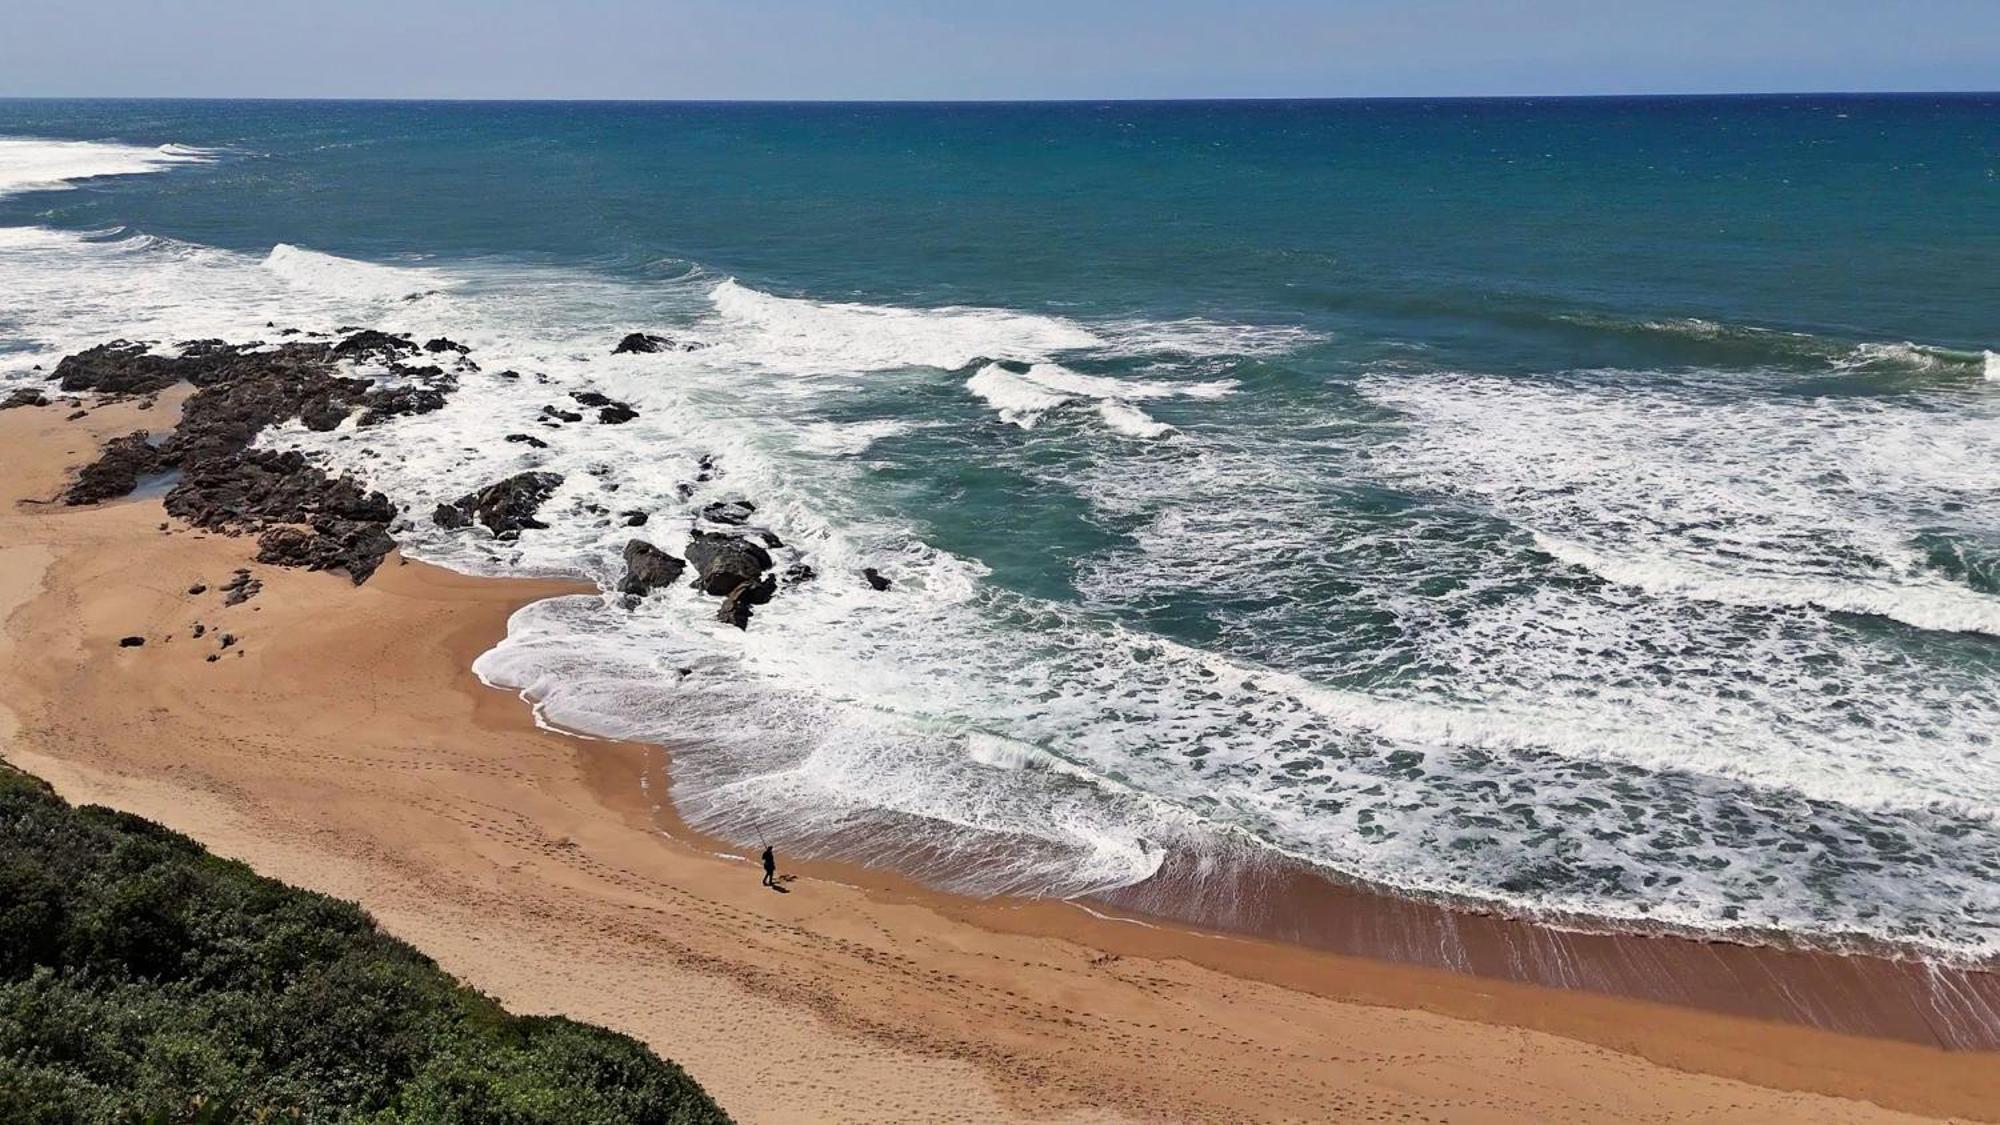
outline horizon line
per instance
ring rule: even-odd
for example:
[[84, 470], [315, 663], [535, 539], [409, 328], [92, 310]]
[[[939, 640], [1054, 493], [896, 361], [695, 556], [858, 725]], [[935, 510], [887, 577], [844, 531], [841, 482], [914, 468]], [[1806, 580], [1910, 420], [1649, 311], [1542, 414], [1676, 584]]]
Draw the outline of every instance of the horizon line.
[[724, 105], [1059, 105], [1266, 103], [1550, 101], [1847, 97], [1851, 98], [1968, 97], [2000, 96], [2000, 89], [1939, 89], [1839, 90], [1670, 91], [1498, 94], [1246, 95], [1166, 97], [1019, 97], [928, 98], [924, 97], [798, 98], [774, 97], [708, 98], [686, 97], [445, 96], [368, 97], [337, 95], [144, 95], [0, 94], [0, 102], [312, 102], [366, 104], [519, 104]]

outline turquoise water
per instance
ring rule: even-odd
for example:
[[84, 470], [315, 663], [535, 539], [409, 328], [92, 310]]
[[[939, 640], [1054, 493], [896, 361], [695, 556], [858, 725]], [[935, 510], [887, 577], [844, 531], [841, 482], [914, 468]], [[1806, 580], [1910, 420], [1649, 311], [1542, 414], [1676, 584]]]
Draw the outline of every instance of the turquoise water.
[[[417, 512], [523, 467], [564, 472], [549, 529], [508, 544], [414, 520], [399, 534], [414, 553], [474, 572], [578, 573], [612, 583], [627, 530], [609, 512], [648, 510], [647, 536], [676, 553], [703, 503], [741, 497], [822, 579], [788, 591], [737, 634], [697, 594], [565, 599], [526, 610], [480, 673], [529, 692], [555, 724], [678, 743], [675, 798], [696, 824], [737, 837], [777, 823], [791, 846], [908, 864], [966, 890], [1078, 895], [1143, 879], [1172, 847], [1228, 858], [1285, 853], [1358, 881], [1512, 910], [1671, 928], [1895, 943], [1943, 957], [1989, 959], [2000, 947], [2000, 694], [2000, 257], [2000, 98], [1977, 96], [1003, 105], [784, 105], [0, 102], [0, 384], [24, 381], [65, 351], [116, 336], [173, 341], [363, 324], [465, 340], [481, 365], [446, 411], [370, 431], [365, 442], [289, 429], [266, 436], [365, 477]], [[575, 389], [631, 400], [638, 422], [550, 431], [546, 451], [499, 440]], [[640, 328], [701, 342], [700, 351], [612, 358], [611, 342]], [[879, 594], [855, 577], [866, 565], [897, 583]]]

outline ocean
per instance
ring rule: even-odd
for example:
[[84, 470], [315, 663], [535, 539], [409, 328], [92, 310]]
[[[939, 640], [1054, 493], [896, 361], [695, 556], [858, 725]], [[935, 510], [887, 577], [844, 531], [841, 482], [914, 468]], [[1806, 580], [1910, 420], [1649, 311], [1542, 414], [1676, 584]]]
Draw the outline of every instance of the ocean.
[[[396, 534], [410, 555], [476, 574], [582, 575], [608, 591], [529, 606], [475, 670], [528, 696], [551, 726], [673, 746], [673, 802], [690, 824], [724, 838], [884, 864], [966, 893], [1086, 896], [1144, 882], [1171, 853], [1203, 863], [1302, 862], [1357, 885], [1569, 924], [1715, 935], [1992, 964], [2000, 943], [2000, 339], [2000, 95], [921, 105], [0, 101], [0, 390], [39, 381], [63, 354], [120, 336], [155, 344], [367, 326], [463, 341], [478, 364], [445, 409], [359, 432], [280, 427], [262, 437], [385, 490], [409, 515]], [[704, 505], [749, 500], [781, 563], [812, 566], [738, 632], [690, 588], [627, 603], [613, 592], [634, 535], [679, 555]], [[435, 505], [527, 468], [564, 475], [536, 530], [511, 541], [430, 521]], [[640, 411], [627, 425], [542, 425], [542, 407], [597, 390]], [[612, 356], [632, 331], [666, 334], [694, 349]]]

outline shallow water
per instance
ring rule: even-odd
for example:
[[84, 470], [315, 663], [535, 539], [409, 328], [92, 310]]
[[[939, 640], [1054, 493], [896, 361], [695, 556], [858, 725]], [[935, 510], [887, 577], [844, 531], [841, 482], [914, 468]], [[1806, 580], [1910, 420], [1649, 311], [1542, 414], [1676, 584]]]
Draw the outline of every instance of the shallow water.
[[[528, 690], [555, 724], [677, 744], [675, 800], [695, 826], [893, 863], [920, 854], [969, 891], [1082, 894], [1142, 880], [1170, 849], [1270, 848], [1366, 883], [1514, 908], [1709, 931], [1783, 930], [1827, 944], [1861, 937], [1961, 959], [2000, 953], [2000, 694], [2000, 384], [1991, 352], [2000, 300], [1989, 97], [1064, 106], [730, 106], [0, 102], [0, 385], [31, 380], [68, 350], [118, 336], [162, 342], [368, 325], [467, 342], [480, 366], [446, 410], [356, 434], [271, 433], [383, 488], [417, 516], [398, 534], [414, 554], [476, 572], [618, 574], [625, 510], [651, 515], [643, 535], [676, 553], [702, 504], [740, 497], [821, 579], [783, 592], [742, 634], [713, 622], [713, 600], [670, 590], [629, 611], [613, 598], [563, 598], [524, 610], [480, 674]], [[530, 466], [566, 475], [538, 531], [512, 544], [429, 525], [431, 506]], [[536, 413], [589, 388], [636, 405], [631, 424], [540, 426]], [[704, 344], [698, 351], [611, 357], [610, 344], [639, 328]], [[682, 496], [706, 453], [722, 473]], [[868, 565], [896, 583], [878, 594], [857, 576]]]

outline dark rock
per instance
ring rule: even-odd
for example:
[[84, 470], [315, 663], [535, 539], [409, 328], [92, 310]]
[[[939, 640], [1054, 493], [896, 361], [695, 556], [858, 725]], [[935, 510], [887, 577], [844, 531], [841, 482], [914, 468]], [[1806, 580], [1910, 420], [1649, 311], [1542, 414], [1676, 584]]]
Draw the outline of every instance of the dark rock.
[[111, 440], [103, 446], [97, 459], [83, 467], [63, 498], [71, 506], [91, 504], [128, 495], [136, 488], [141, 477], [159, 471], [161, 464], [160, 451], [152, 445], [149, 433], [141, 431]]
[[205, 658], [206, 661], [211, 663], [219, 661], [219, 654], [207, 654]]
[[811, 565], [801, 562], [797, 562], [790, 565], [783, 574], [784, 581], [788, 584], [796, 584], [814, 580], [817, 576], [817, 572]]
[[738, 500], [712, 503], [703, 507], [700, 512], [700, 518], [711, 522], [735, 526], [743, 525], [756, 511], [755, 505], [750, 502]]
[[95, 391], [111, 394], [131, 394], [158, 391], [180, 381], [181, 375], [174, 359], [152, 354], [145, 344], [119, 340], [100, 345], [66, 357], [59, 362], [52, 376], [65, 391]]
[[404, 356], [417, 354], [420, 350], [412, 340], [374, 330], [361, 330], [332, 346], [331, 354], [338, 358], [359, 359], [372, 359], [391, 364]]
[[773, 532], [766, 529], [761, 529], [756, 533], [766, 548], [777, 549], [783, 548], [785, 545], [781, 538]]
[[42, 407], [49, 404], [49, 400], [41, 390], [31, 387], [17, 389], [0, 402], [0, 410], [28, 407]]
[[571, 411], [566, 411], [551, 405], [544, 405], [540, 416], [545, 419], [550, 418], [559, 419], [560, 421], [573, 423], [582, 421], [582, 414]]
[[[462, 527], [473, 520], [481, 523], [497, 534], [517, 534], [523, 530], [547, 528], [545, 524], [534, 518], [539, 507], [562, 484], [564, 476], [550, 472], [524, 472], [469, 494], [448, 506], [440, 505], [433, 517], [435, 522], [444, 527]], [[447, 510], [457, 514], [447, 517]]]
[[221, 649], [227, 649], [235, 645], [238, 639], [234, 634], [226, 633], [222, 633], [219, 639]]
[[772, 557], [761, 547], [739, 536], [696, 531], [691, 537], [685, 553], [688, 561], [697, 571], [697, 586], [713, 596], [726, 596], [743, 584], [757, 582], [772, 565]]
[[139, 647], [145, 644], [145, 638], [141, 636], [127, 636], [120, 639], [119, 643], [120, 647]]
[[775, 580], [768, 575], [757, 581], [740, 583], [726, 595], [718, 610], [717, 619], [740, 629], [746, 629], [754, 606], [768, 603], [775, 592]]
[[206, 634], [206, 628], [205, 624], [197, 622], [192, 626], [191, 635], [198, 640]]
[[445, 380], [442, 384], [431, 386], [412, 386], [370, 389], [361, 397], [366, 409], [358, 424], [362, 426], [372, 426], [393, 417], [425, 414], [441, 409], [445, 404], [448, 391], [457, 389], [455, 381]]
[[627, 527], [637, 527], [646, 525], [649, 521], [649, 513], [642, 511], [633, 510], [620, 513], [623, 525]]
[[463, 354], [469, 353], [469, 347], [441, 337], [432, 339], [424, 344], [424, 351], [434, 354], [451, 351]]
[[433, 512], [432, 519], [437, 526], [454, 530], [469, 526], [473, 520], [470, 512], [449, 504], [438, 504]]
[[88, 416], [89, 411], [85, 409], [76, 409], [66, 416], [66, 421], [74, 421]]
[[328, 432], [338, 428], [352, 412], [348, 405], [335, 403], [330, 397], [319, 397], [301, 406], [299, 417], [307, 429], [317, 432]]
[[670, 337], [635, 332], [624, 337], [614, 349], [612, 354], [649, 353], [676, 350], [692, 350], [687, 346], [679, 343]]
[[247, 530], [267, 524], [308, 524], [323, 518], [387, 524], [395, 518], [395, 508], [382, 493], [365, 489], [350, 478], [330, 478], [296, 451], [249, 449], [224, 457], [210, 458], [183, 470], [183, 476], [165, 496], [166, 511], [199, 527], [220, 530]]
[[[229, 583], [221, 587], [224, 594], [223, 603], [225, 607], [241, 604], [261, 592], [262, 585], [260, 581], [252, 577], [247, 570], [238, 570]], [[225, 635], [225, 648], [233, 640]]]
[[588, 407], [600, 407], [610, 405], [615, 401], [600, 393], [591, 391], [571, 392], [570, 397], [579, 404]]
[[680, 578], [686, 567], [685, 561], [668, 554], [645, 540], [633, 539], [628, 542], [623, 551], [626, 573], [619, 586], [620, 592], [641, 597], [656, 588], [669, 586]]
[[511, 381], [517, 381], [520, 377], [519, 371], [509, 369], [497, 372], [495, 377]]
[[397, 546], [381, 523], [324, 518], [314, 521], [310, 528], [279, 526], [268, 529], [259, 538], [258, 562], [314, 570], [344, 570], [356, 585], [362, 584], [375, 572], [382, 559]]
[[522, 443], [538, 449], [548, 448], [548, 442], [528, 434], [514, 433], [505, 436], [505, 441], [513, 443]]
[[187, 592], [190, 596], [199, 596], [207, 591], [207, 586], [203, 583], [198, 582], [191, 586]]
[[877, 591], [885, 591], [891, 588], [892, 584], [891, 580], [881, 574], [876, 568], [870, 567], [862, 569], [862, 575], [870, 587]]
[[599, 410], [598, 419], [601, 424], [614, 425], [620, 425], [635, 419], [639, 416], [639, 412], [628, 405], [617, 403]]

